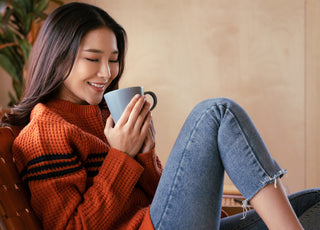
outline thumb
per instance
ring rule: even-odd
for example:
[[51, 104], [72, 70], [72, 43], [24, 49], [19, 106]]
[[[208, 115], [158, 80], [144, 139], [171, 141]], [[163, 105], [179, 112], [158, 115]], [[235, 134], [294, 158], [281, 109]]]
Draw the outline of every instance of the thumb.
[[112, 116], [110, 115], [107, 119], [106, 123], [105, 130], [110, 130], [112, 127], [113, 129], [114, 123]]

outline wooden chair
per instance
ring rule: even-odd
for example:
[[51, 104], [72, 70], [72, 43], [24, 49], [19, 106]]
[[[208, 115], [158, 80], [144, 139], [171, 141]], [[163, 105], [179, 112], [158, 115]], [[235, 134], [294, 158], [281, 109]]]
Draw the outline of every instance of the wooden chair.
[[16, 168], [14, 164], [14, 160], [12, 155], [11, 148], [14, 138], [14, 133], [12, 129], [7, 127], [0, 127], [0, 229], [7, 230], [25, 230], [29, 229], [36, 230], [41, 229], [39, 220], [36, 217], [30, 206], [29, 201], [29, 195], [26, 190], [20, 178]]

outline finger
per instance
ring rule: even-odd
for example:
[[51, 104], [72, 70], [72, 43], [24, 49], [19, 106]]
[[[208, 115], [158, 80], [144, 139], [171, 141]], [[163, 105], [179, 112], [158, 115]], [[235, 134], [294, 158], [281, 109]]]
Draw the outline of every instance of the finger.
[[137, 95], [134, 96], [129, 103], [121, 116], [118, 121], [117, 124], [122, 125], [123, 125], [127, 122], [132, 111], [135, 106], [141, 97], [138, 93]]
[[150, 111], [149, 111], [145, 120], [145, 121], [142, 126], [141, 129], [140, 135], [145, 139], [149, 131], [151, 118]]
[[133, 126], [135, 126], [137, 121], [141, 114], [142, 115], [146, 116], [146, 112], [143, 112], [146, 104], [147, 103], [145, 97], [146, 96], [142, 96], [137, 102], [133, 108], [130, 114], [128, 119], [128, 123], [133, 124]]
[[114, 126], [114, 122], [112, 117], [111, 115], [107, 118], [106, 123], [104, 130], [104, 133], [107, 138], [107, 132], [108, 134], [113, 127]]
[[148, 137], [149, 135], [152, 140], [155, 138], [155, 134], [153, 128], [151, 127], [151, 123], [150, 121], [150, 126], [148, 132]]
[[113, 127], [114, 123], [112, 116], [111, 115], [107, 118], [106, 122], [106, 126], [105, 127], [109, 129]]
[[153, 128], [151, 128], [150, 131], [151, 135], [153, 140], [155, 140], [155, 132]]
[[155, 140], [155, 136], [156, 132], [154, 126], [152, 117], [152, 113], [150, 112], [151, 119], [150, 120], [149, 134], [153, 140]]
[[155, 141], [155, 137], [154, 132], [153, 133], [151, 126], [149, 129], [149, 134], [148, 134], [150, 141], [150, 143], [151, 141], [153, 145]]
[[147, 136], [146, 136], [144, 144], [145, 148], [145, 151], [149, 151], [150, 149], [154, 147], [155, 141], [155, 140], [151, 127], [149, 127]]
[[146, 118], [150, 111], [150, 103], [146, 101], [144, 104], [144, 105], [135, 123], [134, 129], [138, 131], [140, 131], [146, 119]]
[[152, 116], [152, 112], [151, 114], [151, 125], [153, 136], [157, 135], [156, 134], [156, 131], [154, 125], [153, 119]]

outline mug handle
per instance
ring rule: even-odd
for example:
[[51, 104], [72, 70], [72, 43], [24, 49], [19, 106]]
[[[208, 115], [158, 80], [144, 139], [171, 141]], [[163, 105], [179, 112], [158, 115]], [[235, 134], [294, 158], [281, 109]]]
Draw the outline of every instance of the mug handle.
[[146, 95], [147, 94], [151, 96], [153, 99], [153, 104], [150, 110], [153, 110], [157, 104], [157, 98], [156, 94], [151, 91], [147, 91], [143, 93]]

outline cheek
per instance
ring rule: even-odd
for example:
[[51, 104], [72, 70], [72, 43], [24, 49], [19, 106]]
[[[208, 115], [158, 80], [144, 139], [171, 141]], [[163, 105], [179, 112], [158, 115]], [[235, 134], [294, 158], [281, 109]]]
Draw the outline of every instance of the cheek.
[[74, 81], [74, 78], [73, 80], [72, 75], [70, 79], [70, 75], [63, 83], [63, 87], [67, 90], [70, 91], [74, 91], [75, 88], [77, 88], [77, 81]]
[[110, 71], [111, 71], [111, 75], [112, 79], [116, 78], [119, 73], [119, 65], [115, 65], [117, 66], [113, 66]]
[[82, 59], [78, 60], [77, 60], [73, 67], [72, 71], [70, 72], [74, 75], [77, 76], [79, 80], [83, 80], [88, 77], [89, 77], [94, 74], [94, 73], [98, 71], [97, 68], [97, 64], [86, 61]]

